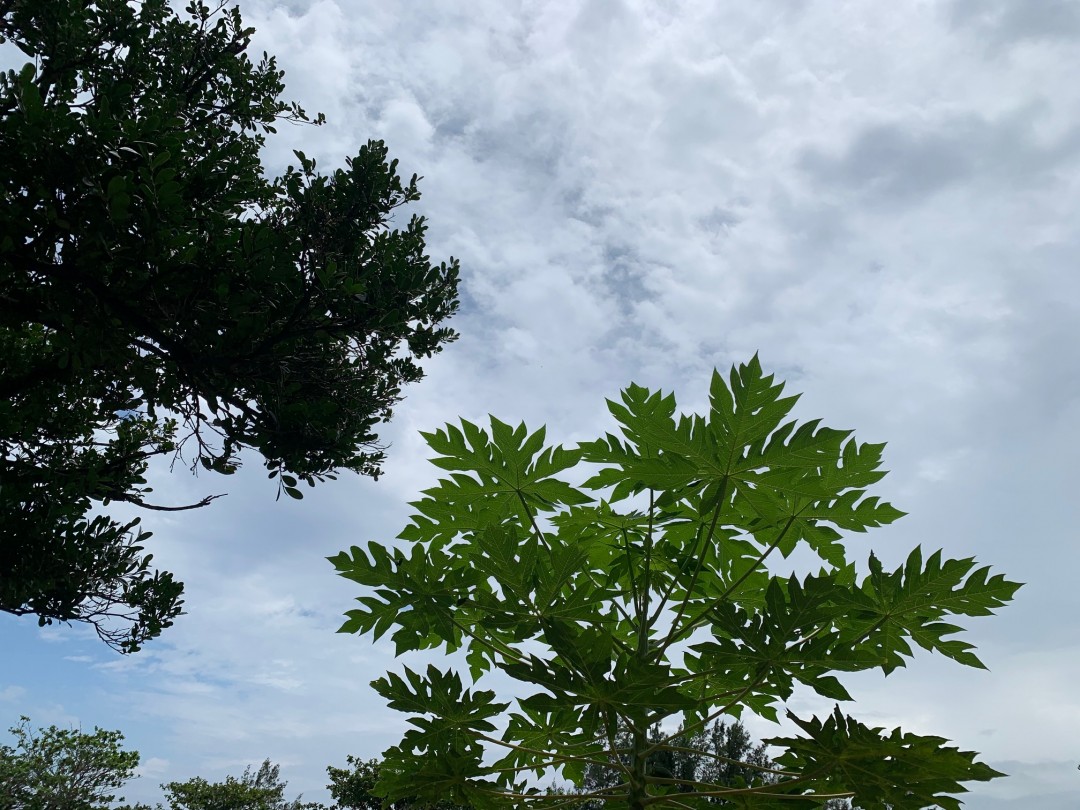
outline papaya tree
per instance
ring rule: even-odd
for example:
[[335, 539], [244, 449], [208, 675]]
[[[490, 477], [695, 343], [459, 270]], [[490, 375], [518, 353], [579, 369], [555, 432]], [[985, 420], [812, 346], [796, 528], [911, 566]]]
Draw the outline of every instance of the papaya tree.
[[[341, 630], [390, 636], [399, 652], [443, 649], [461, 665], [390, 672], [372, 685], [413, 727], [384, 756], [376, 792], [390, 800], [407, 795], [479, 807], [562, 806], [598, 801], [620, 807], [695, 807], [716, 803], [745, 808], [814, 808], [849, 797], [861, 808], [905, 810], [934, 806], [957, 810], [965, 784], [1001, 775], [940, 737], [869, 727], [838, 706], [852, 698], [838, 675], [876, 669], [887, 675], [908, 662], [916, 645], [972, 667], [984, 667], [952, 617], [986, 615], [1008, 602], [1019, 586], [973, 562], [915, 548], [891, 571], [872, 552], [861, 566], [843, 535], [892, 523], [904, 514], [867, 489], [882, 479], [883, 444], [859, 443], [850, 432], [788, 418], [796, 400], [754, 359], [711, 381], [709, 409], [704, 415], [678, 415], [674, 396], [632, 384], [607, 405], [619, 430], [575, 447], [547, 446], [545, 432], [492, 419], [488, 431], [466, 421], [423, 435], [448, 477], [424, 493], [397, 544], [357, 546], [330, 559], [342, 575], [366, 587]], [[782, 710], [792, 731], [766, 740], [776, 755], [733, 763], [738, 779], [721, 767], [681, 774], [649, 767], [663, 751], [674, 751], [718, 719], [753, 715], [776, 720]], [[552, 771], [578, 785], [599, 767], [614, 771], [599, 789], [555, 796], [538, 786]], [[838, 703], [823, 716], [799, 716], [787, 706], [796, 688]], [[483, 685], [496, 674], [518, 686], [503, 698]], [[816, 559], [805, 572], [779, 573], [806, 558]], [[698, 754], [724, 764], [725, 757], [704, 747]], [[656, 723], [668, 732], [649, 736]]]

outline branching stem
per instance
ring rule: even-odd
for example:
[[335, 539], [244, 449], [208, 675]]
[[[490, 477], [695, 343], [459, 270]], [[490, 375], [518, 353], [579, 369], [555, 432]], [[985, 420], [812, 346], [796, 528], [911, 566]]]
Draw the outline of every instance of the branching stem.
[[[686, 589], [686, 597], [682, 602], [672, 623], [671, 629], [668, 635], [658, 647], [656, 654], [658, 658], [662, 655], [681, 633], [679, 624], [689, 604], [694, 588], [701, 573], [704, 568], [710, 542], [714, 534], [726, 498], [728, 478], [725, 476], [719, 489], [717, 505], [714, 509], [708, 532], [704, 534], [704, 522], [699, 528], [699, 537], [703, 536], [699, 542], [696, 537], [695, 548], [697, 555], [695, 570]], [[676, 588], [677, 580], [673, 579], [671, 585], [657, 609], [654, 619], [658, 617], [669, 598]], [[688, 623], [688, 627], [694, 627], [697, 621]]]

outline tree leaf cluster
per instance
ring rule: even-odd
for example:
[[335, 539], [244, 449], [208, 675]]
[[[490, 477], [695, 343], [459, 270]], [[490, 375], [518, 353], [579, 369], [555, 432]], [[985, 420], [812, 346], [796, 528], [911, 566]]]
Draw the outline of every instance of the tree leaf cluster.
[[[667, 739], [667, 743], [647, 757], [645, 772], [660, 778], [679, 779], [678, 792], [690, 792], [693, 783], [705, 783], [737, 787], [775, 783], [774, 764], [770, 759], [765, 744], [755, 744], [744, 726], [736, 720], [730, 723], [716, 721], [710, 727], [687, 733], [682, 729], [674, 736], [667, 734], [657, 725], [648, 730], [647, 740], [655, 745]], [[618, 769], [590, 762], [585, 768], [579, 785], [570, 790], [559, 788], [554, 791], [562, 796], [570, 793], [592, 797], [580, 806], [585, 810], [601, 810], [605, 803], [602, 796], [606, 791], [619, 791]], [[620, 768], [632, 767], [630, 753], [633, 747], [633, 735], [631, 729], [623, 728], [617, 732], [615, 739]], [[722, 799], [712, 798], [710, 804], [725, 804]]]
[[300, 798], [287, 801], [284, 796], [287, 783], [280, 779], [280, 767], [266, 759], [255, 772], [248, 766], [240, 777], [227, 776], [224, 782], [211, 782], [199, 776], [182, 782], [175, 781], [162, 785], [170, 810], [325, 810], [319, 803], [303, 803]]
[[92, 733], [61, 729], [55, 726], [36, 730], [31, 727], [29, 718], [23, 717], [19, 724], [10, 729], [15, 745], [0, 745], [0, 806], [5, 810], [45, 810], [53, 808], [68, 810], [88, 810], [105, 807], [118, 798], [114, 793], [133, 777], [139, 762], [139, 753], [122, 748], [123, 736], [120, 732], [96, 728]]
[[119, 650], [132, 651], [167, 627], [181, 610], [181, 586], [167, 573], [152, 571], [136, 524], [107, 514], [113, 501], [170, 510], [205, 506], [215, 495], [186, 506], [156, 504], [144, 476], [153, 457], [180, 457], [194, 469], [231, 474], [246, 447], [260, 453], [279, 493], [293, 497], [341, 469], [377, 477], [385, 454], [376, 434], [408, 384], [422, 378], [421, 362], [456, 336], [443, 323], [457, 309], [457, 262], [434, 263], [425, 252], [426, 222], [418, 215], [394, 222], [399, 210], [419, 199], [418, 178], [403, 179], [383, 142], [371, 141], [328, 175], [302, 152], [281, 176], [267, 175], [259, 157], [268, 135], [281, 125], [320, 124], [323, 119], [281, 99], [284, 75], [272, 56], [248, 54], [253, 32], [232, 5], [194, 0], [178, 11], [166, 0], [3, 0], [0, 4], [0, 45], [27, 57], [23, 68], [0, 73], [0, 611], [36, 614], [40, 621], [90, 621]]
[[[550, 803], [535, 784], [553, 769], [578, 785], [588, 768], [608, 768], [614, 786], [601, 795], [566, 797], [568, 803], [599, 798], [618, 806], [695, 806], [720, 800], [739, 807], [818, 807], [829, 799], [851, 797], [864, 808], [955, 807], [965, 781], [990, 779], [999, 774], [940, 739], [866, 727], [838, 710], [823, 719], [798, 717], [786, 709], [797, 688], [835, 702], [852, 699], [839, 675], [875, 669], [887, 675], [913, 657], [913, 644], [976, 668], [982, 666], [954, 619], [989, 614], [1009, 601], [1019, 586], [967, 559], [953, 560], [915, 548], [901, 567], [889, 572], [873, 553], [857, 566], [847, 534], [890, 524], [904, 514], [868, 489], [882, 479], [882, 444], [859, 443], [850, 432], [790, 418], [796, 400], [755, 359], [712, 378], [708, 413], [679, 415], [674, 396], [632, 384], [608, 407], [619, 429], [572, 449], [546, 445], [545, 432], [492, 419], [487, 430], [466, 421], [424, 434], [439, 468], [450, 473], [415, 502], [412, 520], [393, 544], [370, 543], [330, 558], [340, 573], [365, 588], [341, 630], [390, 637], [399, 652], [438, 649], [463, 656], [469, 676], [435, 666], [377, 679], [373, 685], [414, 727], [385, 756], [377, 791], [390, 801], [405, 796], [486, 807]], [[680, 722], [684, 734], [695, 734], [719, 718], [737, 718], [743, 710], [775, 720], [783, 710], [804, 734], [769, 741], [783, 749], [774, 780], [738, 787], [702, 775], [659, 777], [647, 768], [650, 758], [674, 749], [676, 733], [650, 740], [648, 729]], [[515, 680], [517, 697], [504, 702], [478, 684], [495, 672]], [[818, 561], [803, 573], [780, 573], [797, 547]], [[629, 730], [629, 744], [619, 743], [620, 730]]]

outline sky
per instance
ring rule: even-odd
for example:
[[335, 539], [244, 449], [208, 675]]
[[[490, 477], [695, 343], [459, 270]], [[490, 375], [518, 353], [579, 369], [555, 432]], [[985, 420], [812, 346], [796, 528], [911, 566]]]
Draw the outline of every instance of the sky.
[[[258, 30], [251, 50], [275, 54], [286, 74], [287, 97], [327, 116], [326, 127], [286, 127], [266, 147], [266, 170], [278, 174], [298, 148], [332, 170], [370, 138], [384, 138], [404, 175], [419, 174], [431, 257], [462, 262], [461, 338], [432, 361], [382, 433], [390, 454], [381, 480], [345, 476], [296, 502], [276, 496], [256, 458], [231, 479], [162, 472], [153, 481], [159, 499], [178, 503], [225, 491], [229, 496], [198, 512], [142, 515], [156, 561], [187, 583], [186, 616], [136, 656], [119, 657], [83, 628], [38, 628], [33, 620], [0, 615], [0, 729], [29, 714], [35, 724], [119, 729], [142, 756], [140, 775], [124, 792], [130, 801], [159, 801], [159, 783], [199, 775], [214, 781], [270, 757], [296, 794], [327, 801], [325, 767], [376, 755], [400, 739], [405, 716], [387, 709], [367, 683], [400, 665], [388, 644], [334, 633], [360, 588], [336, 576], [325, 558], [354, 544], [392, 539], [408, 521], [408, 503], [438, 478], [418, 433], [461, 418], [547, 424], [549, 439], [571, 445], [612, 428], [603, 402], [631, 382], [675, 392], [684, 411], [701, 410], [711, 373], [753, 356], [803, 397], [796, 413], [888, 445], [880, 494], [910, 515], [857, 541], [894, 566], [916, 545], [978, 560], [1026, 585], [998, 616], [964, 622], [988, 672], [920, 652], [906, 670], [845, 680], [857, 700], [845, 708], [866, 723], [944, 736], [1010, 776], [974, 787], [966, 805], [977, 810], [1076, 810], [1080, 796], [1080, 627], [1077, 448], [1080, 444], [1080, 89], [1080, 3], [1063, 0], [910, 0], [896, 3], [772, 0], [737, 2], [475, 0], [471, 3], [244, 0], [244, 19]], [[829, 711], [831, 704], [797, 696], [796, 711]], [[776, 734], [775, 725], [750, 720], [755, 736]]]

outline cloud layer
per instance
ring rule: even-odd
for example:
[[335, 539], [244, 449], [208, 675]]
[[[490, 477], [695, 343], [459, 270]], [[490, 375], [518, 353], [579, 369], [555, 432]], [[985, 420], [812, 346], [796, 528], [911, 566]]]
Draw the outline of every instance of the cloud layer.
[[[355, 593], [322, 559], [351, 544], [394, 536], [407, 519], [407, 501], [434, 478], [416, 432], [462, 417], [548, 423], [550, 437], [573, 443], [607, 427], [602, 400], [630, 381], [677, 391], [687, 410], [702, 405], [709, 373], [760, 351], [765, 364], [805, 395], [800, 412], [890, 443], [883, 493], [912, 515], [868, 541], [891, 563], [914, 545], [977, 557], [1029, 585], [1001, 616], [972, 626], [990, 673], [964, 671], [928, 657], [891, 678], [855, 682], [860, 717], [947, 736], [1016, 776], [976, 793], [972, 806], [1072, 808], [1077, 787], [1075, 730], [1080, 707], [1071, 684], [1080, 663], [1074, 584], [1080, 552], [1068, 528], [1079, 518], [1070, 451], [1080, 438], [1078, 211], [1080, 204], [1080, 17], [1068, 2], [931, 2], [906, 4], [605, 2], [393, 4], [338, 0], [291, 4], [249, 0], [242, 7], [259, 49], [278, 54], [291, 96], [331, 120], [325, 128], [288, 128], [267, 149], [267, 166], [279, 172], [297, 147], [333, 168], [370, 136], [385, 139], [405, 174], [420, 173], [431, 256], [461, 258], [465, 289], [459, 341], [430, 364], [429, 378], [409, 392], [386, 435], [393, 445], [383, 481], [339, 480], [298, 503], [275, 503], [257, 462], [228, 484], [231, 497], [197, 514], [144, 520], [155, 532], [155, 555], [187, 582], [189, 615], [139, 656], [117, 661], [77, 630], [41, 635], [26, 622], [0, 621], [10, 656], [0, 663], [0, 707], [35, 720], [121, 728], [146, 759], [145, 775], [127, 797], [156, 799], [156, 782], [199, 774], [213, 778], [271, 756], [295, 789], [320, 799], [325, 765], [376, 755], [399, 736], [403, 724], [366, 686], [394, 663], [390, 648], [333, 632]], [[156, 489], [182, 497], [222, 486], [219, 480], [163, 476]]]

